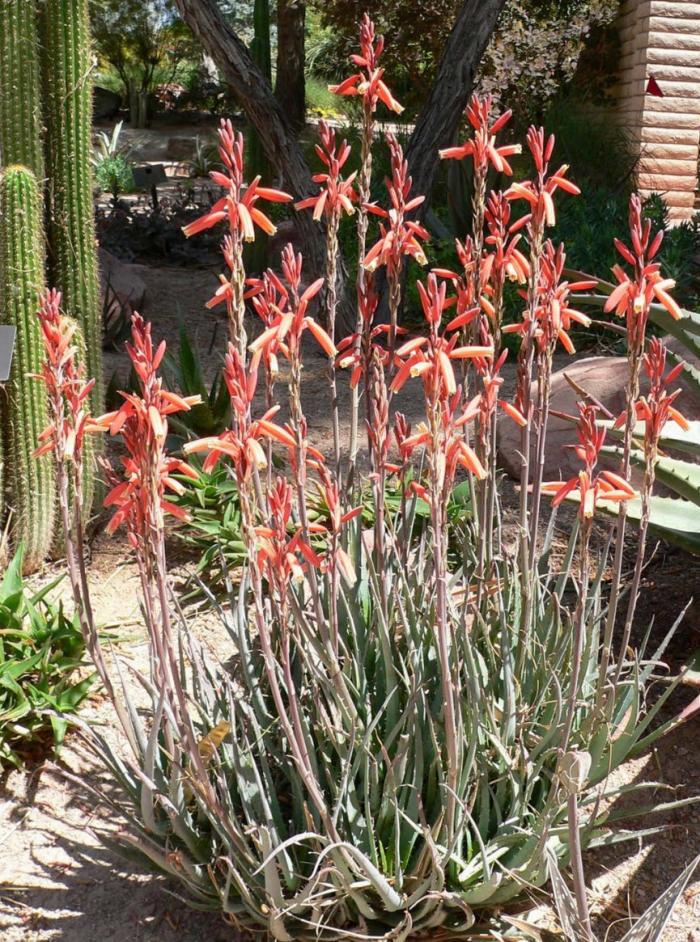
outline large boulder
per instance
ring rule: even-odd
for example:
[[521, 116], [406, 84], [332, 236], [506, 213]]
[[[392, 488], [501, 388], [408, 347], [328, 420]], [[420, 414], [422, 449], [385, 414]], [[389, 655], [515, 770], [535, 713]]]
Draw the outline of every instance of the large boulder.
[[[551, 411], [548, 427], [544, 474], [545, 481], [569, 478], [580, 469], [580, 463], [569, 446], [575, 442], [576, 434], [571, 422], [554, 414], [577, 415], [577, 403], [582, 399], [566, 379], [567, 375], [577, 386], [586, 391], [614, 415], [618, 416], [626, 407], [627, 361], [624, 357], [608, 357], [582, 358], [554, 374], [552, 380]], [[500, 466], [513, 478], [520, 478], [520, 429], [510, 420], [503, 416], [499, 420], [498, 452]], [[700, 419], [700, 399], [694, 389], [680, 379], [677, 385], [684, 389], [678, 401], [679, 410], [689, 419]], [[675, 339], [667, 337], [667, 347], [687, 359], [695, 366], [700, 366], [698, 358], [689, 355], [686, 349]], [[649, 389], [646, 377], [642, 372], [641, 383], [642, 395]]]
[[101, 274], [101, 305], [104, 310], [107, 291], [110, 290], [110, 298], [114, 299], [130, 313], [134, 311], [140, 311], [144, 301], [146, 290], [146, 285], [139, 273], [139, 266], [134, 265], [123, 262], [105, 249], [99, 248], [99, 259]]

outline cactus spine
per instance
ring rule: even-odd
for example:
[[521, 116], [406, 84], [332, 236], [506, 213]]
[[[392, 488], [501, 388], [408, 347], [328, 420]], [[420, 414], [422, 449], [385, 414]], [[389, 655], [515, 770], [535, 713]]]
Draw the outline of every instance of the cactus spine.
[[102, 409], [101, 326], [100, 296], [93, 206], [91, 156], [92, 108], [91, 53], [88, 0], [45, 0], [42, 13], [44, 53], [43, 57], [48, 166], [51, 171], [48, 185], [50, 270], [51, 282], [62, 291], [65, 310], [78, 321], [83, 332], [87, 350], [87, 372], [96, 382], [92, 397], [92, 409], [97, 415]]
[[53, 465], [50, 456], [34, 459], [33, 452], [48, 420], [44, 388], [27, 374], [39, 371], [43, 357], [43, 349], [39, 323], [36, 315], [40, 293], [44, 286], [44, 251], [42, 229], [42, 201], [34, 173], [25, 167], [14, 165], [7, 168], [0, 178], [0, 217], [3, 221], [3, 238], [0, 242], [0, 301], [5, 322], [14, 324], [17, 329], [16, 349], [10, 381], [5, 391], [7, 412], [5, 424], [7, 464], [6, 469], [15, 538], [25, 543], [25, 569], [33, 569], [43, 561], [51, 547], [55, 500], [55, 485]]
[[0, 0], [0, 149], [3, 165], [20, 164], [26, 166], [34, 173], [38, 181], [42, 182], [44, 177], [44, 164], [41, 131], [42, 124], [39, 57], [36, 22], [36, 0]]

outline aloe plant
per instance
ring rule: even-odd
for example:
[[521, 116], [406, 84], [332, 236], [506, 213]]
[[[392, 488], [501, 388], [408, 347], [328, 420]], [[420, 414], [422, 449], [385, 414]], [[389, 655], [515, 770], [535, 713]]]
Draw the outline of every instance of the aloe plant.
[[229, 396], [220, 374], [216, 375], [209, 387], [205, 381], [202, 361], [198, 349], [192, 342], [184, 324], [180, 324], [179, 347], [176, 358], [168, 355], [165, 362], [165, 371], [171, 386], [185, 396], [199, 395], [201, 400], [200, 404], [192, 407], [189, 411], [174, 417], [171, 423], [173, 432], [184, 439], [219, 433], [229, 424], [231, 411]]
[[[700, 855], [689, 864], [673, 882], [647, 909], [621, 939], [620, 942], [659, 942], [676, 905], [700, 862]], [[551, 854], [548, 859], [548, 863], [556, 908], [567, 942], [594, 942], [594, 937], [581, 923], [578, 917], [576, 904], [568, 887], [561, 874], [556, 858]], [[542, 937], [536, 926], [531, 926], [535, 938]], [[520, 922], [520, 928], [527, 928], [527, 924]]]
[[48, 740], [58, 748], [64, 737], [70, 717], [88, 694], [93, 682], [93, 675], [81, 678], [77, 672], [83, 664], [84, 644], [77, 618], [69, 618], [60, 606], [51, 602], [49, 596], [60, 580], [52, 583], [35, 593], [29, 591], [22, 578], [23, 552], [21, 545], [6, 570], [0, 589], [0, 768], [5, 765], [19, 766], [26, 755]]

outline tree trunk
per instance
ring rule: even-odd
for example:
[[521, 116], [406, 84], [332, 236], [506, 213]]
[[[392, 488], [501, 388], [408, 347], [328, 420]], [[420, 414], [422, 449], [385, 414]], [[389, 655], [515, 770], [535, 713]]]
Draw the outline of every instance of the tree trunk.
[[421, 209], [422, 218], [428, 210], [430, 198], [440, 165], [436, 150], [452, 145], [463, 112], [473, 88], [475, 73], [506, 0], [465, 0], [446, 44], [432, 88], [416, 122], [406, 153], [415, 193], [426, 194], [426, 200]]
[[[248, 120], [259, 136], [269, 160], [281, 175], [284, 188], [297, 200], [316, 194], [317, 188], [311, 181], [311, 171], [282, 107], [275, 97], [269, 83], [253, 60], [248, 50], [218, 9], [215, 0], [175, 0], [179, 13], [217, 65], [224, 79], [228, 82], [241, 105]], [[295, 218], [303, 248], [306, 269], [312, 280], [325, 274], [325, 228], [314, 221], [310, 212], [299, 212]], [[340, 298], [344, 287], [344, 274], [340, 265], [338, 288]]]
[[277, 0], [277, 24], [278, 38], [275, 95], [294, 130], [299, 130], [304, 126], [306, 109], [305, 102], [305, 20], [306, 6], [304, 0]]
[[[268, 157], [282, 177], [286, 189], [298, 200], [315, 193], [310, 170], [288, 119], [285, 109], [275, 97], [269, 84], [252, 59], [246, 47], [217, 8], [216, 0], [174, 0], [183, 19], [214, 60], [241, 103], [249, 121], [259, 134]], [[439, 168], [437, 150], [452, 143], [474, 82], [474, 74], [506, 0], [465, 0], [446, 45], [432, 89], [416, 123], [406, 153], [416, 192], [430, 196]], [[296, 219], [309, 272], [312, 277], [323, 276], [325, 267], [325, 229], [313, 222], [311, 213], [299, 213]], [[344, 273], [342, 264], [338, 269], [337, 297], [343, 297]], [[345, 327], [355, 323], [344, 309], [339, 320]], [[427, 212], [429, 202], [427, 198], [421, 213]]]

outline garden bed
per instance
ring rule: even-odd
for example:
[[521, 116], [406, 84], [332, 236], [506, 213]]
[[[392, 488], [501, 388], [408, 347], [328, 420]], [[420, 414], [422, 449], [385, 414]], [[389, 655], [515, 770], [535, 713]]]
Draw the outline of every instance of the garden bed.
[[[73, 781], [61, 777], [61, 768], [88, 782], [101, 774], [73, 734], [66, 745], [58, 768], [49, 763], [9, 774], [3, 784], [0, 853], [0, 932], [6, 941], [63, 939], [69, 942], [108, 939], [117, 942], [147, 940], [192, 942], [205, 936], [213, 941], [232, 938], [232, 931], [214, 914], [201, 915], [167, 893], [167, 883], [122, 866], [118, 857], [97, 838], [98, 832], [115, 834], [120, 824]], [[610, 921], [619, 920], [620, 935], [628, 913], [637, 914], [671, 882], [700, 846], [700, 806], [690, 806], [657, 818], [668, 829], [657, 837], [588, 854], [586, 864], [591, 877], [593, 909]], [[114, 635], [120, 656], [138, 670], [148, 672], [148, 652], [138, 608], [137, 574], [124, 539], [99, 536], [94, 541], [90, 571], [97, 620]], [[203, 354], [209, 375], [216, 371], [226, 324], [219, 323], [219, 340], [209, 352], [215, 318], [202, 307], [215, 281], [215, 271], [147, 268], [140, 269], [147, 286], [146, 314], [154, 321], [154, 334], [176, 348], [179, 322], [182, 318]], [[653, 791], [647, 798], [659, 801], [699, 793], [697, 757], [700, 743], [700, 721], [694, 722], [659, 742], [652, 755], [630, 762], [615, 773], [614, 782], [649, 781], [665, 783], [678, 791]], [[647, 569], [638, 623], [641, 634], [653, 615], [656, 635], [660, 637], [685, 604], [691, 587], [700, 583], [700, 564], [677, 551], [660, 550]], [[304, 397], [313, 443], [327, 452], [331, 442], [330, 418], [318, 389], [325, 389], [325, 360], [311, 356], [304, 377]], [[663, 942], [697, 942], [700, 938], [700, 877], [687, 888], [666, 932]], [[216, 617], [205, 613], [193, 618], [194, 633], [224, 661], [231, 642]], [[670, 652], [674, 670], [700, 642], [700, 616], [697, 605], [691, 608]], [[110, 704], [98, 695], [82, 709], [82, 716], [106, 732], [115, 745], [118, 741]], [[421, 397], [408, 386], [400, 402], [410, 418], [421, 413]], [[125, 368], [124, 354], [109, 353], [105, 371]], [[187, 563], [180, 561], [175, 577], [186, 576]], [[513, 488], [505, 487], [505, 502], [513, 501]], [[136, 693], [136, 684], [126, 672], [127, 682]], [[635, 826], [648, 826], [650, 822], [642, 817]]]

